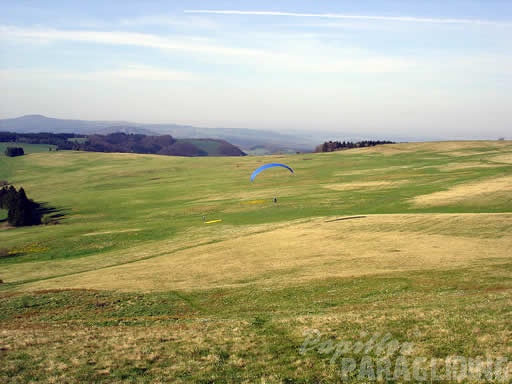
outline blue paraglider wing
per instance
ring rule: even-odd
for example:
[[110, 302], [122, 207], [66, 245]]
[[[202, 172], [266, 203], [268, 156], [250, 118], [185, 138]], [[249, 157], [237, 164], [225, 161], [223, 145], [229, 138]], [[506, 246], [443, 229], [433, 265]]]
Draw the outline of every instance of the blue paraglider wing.
[[257, 175], [264, 170], [269, 168], [276, 167], [283, 167], [287, 169], [292, 173], [294, 173], [293, 169], [290, 167], [284, 164], [278, 163], [269, 163], [271, 164], [266, 164], [259, 167], [253, 172], [251, 176], [250, 181], [253, 182]]

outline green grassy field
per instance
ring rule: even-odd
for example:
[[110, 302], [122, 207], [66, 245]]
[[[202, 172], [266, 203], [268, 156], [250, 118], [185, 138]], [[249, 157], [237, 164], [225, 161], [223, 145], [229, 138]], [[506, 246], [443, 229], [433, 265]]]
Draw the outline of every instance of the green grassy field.
[[[145, 155], [72, 152], [39, 152], [16, 158], [0, 157], [0, 179], [24, 187], [30, 198], [56, 208], [63, 215], [58, 224], [14, 229], [4, 225], [0, 230], [0, 306], [0, 382], [253, 382], [280, 383], [339, 382], [347, 369], [341, 357], [383, 359], [378, 353], [349, 350], [336, 359], [330, 346], [344, 341], [365, 342], [373, 336], [390, 334], [395, 343], [414, 343], [414, 347], [406, 356], [395, 351], [388, 356], [394, 368], [401, 358], [439, 359], [439, 372], [452, 381], [457, 381], [446, 357], [512, 359], [511, 335], [512, 163], [512, 142], [455, 142], [398, 144], [333, 153], [231, 158], [185, 158]], [[285, 162], [296, 170], [294, 176], [281, 169], [269, 169], [250, 184], [251, 171], [266, 162]], [[301, 352], [301, 347], [314, 328], [322, 334], [322, 341]], [[371, 382], [358, 368], [349, 375], [353, 382]], [[407, 381], [392, 369], [387, 382]], [[477, 375], [464, 378], [469, 382], [481, 382]]]
[[26, 154], [45, 152], [49, 152], [49, 150], [50, 146], [51, 147], [53, 151], [56, 147], [55, 145], [41, 144], [14, 143], [10, 143], [0, 142], [0, 156], [4, 156], [5, 149], [8, 147], [20, 147], [24, 148], [25, 155]]

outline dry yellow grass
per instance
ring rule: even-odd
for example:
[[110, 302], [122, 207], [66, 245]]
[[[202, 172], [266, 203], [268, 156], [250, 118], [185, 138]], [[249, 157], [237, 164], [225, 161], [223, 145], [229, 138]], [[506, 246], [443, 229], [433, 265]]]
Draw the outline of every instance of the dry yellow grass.
[[445, 172], [449, 172], [457, 170], [469, 169], [480, 168], [492, 168], [496, 167], [496, 164], [485, 163], [481, 163], [474, 161], [476, 162], [465, 162], [457, 163], [450, 165], [444, 165], [440, 167], [438, 167], [438, 169]]
[[458, 185], [445, 191], [441, 191], [425, 195], [417, 196], [411, 200], [415, 205], [422, 206], [428, 206], [445, 205], [463, 202], [463, 201], [499, 192], [512, 192], [512, 176], [503, 176], [505, 177], [494, 178], [478, 182], [469, 183]]
[[[2, 279], [6, 282], [17, 282], [51, 278], [62, 275], [66, 275], [95, 270], [100, 270], [104, 268], [133, 262], [138, 260], [171, 254], [179, 250], [194, 247], [213, 242], [225, 240], [231, 237], [243, 236], [248, 234], [268, 231], [271, 228], [279, 228], [286, 224], [259, 225], [243, 228], [224, 225], [220, 228], [205, 226], [201, 224], [198, 228], [182, 233], [171, 239], [132, 247], [128, 250], [123, 250], [107, 252], [96, 255], [79, 258], [54, 260], [50, 264], [46, 261], [37, 261], [2, 266]], [[106, 233], [95, 232], [88, 235], [101, 235]]]
[[434, 152], [447, 154], [455, 157], [479, 154], [488, 154], [489, 152], [482, 152], [481, 148], [491, 149], [498, 152], [509, 147], [510, 145], [510, 141], [447, 141], [443, 142], [427, 142], [407, 143], [407, 145], [399, 144], [393, 144], [381, 145], [373, 147], [354, 149], [350, 151], [363, 151], [369, 153], [379, 153], [388, 155], [392, 155], [401, 153], [424, 152]]
[[376, 189], [381, 189], [388, 188], [397, 187], [405, 182], [405, 180], [397, 181], [393, 182], [387, 181], [379, 181], [357, 182], [341, 183], [324, 185], [324, 188], [340, 191], [348, 190], [363, 189], [369, 188]]
[[490, 159], [493, 161], [500, 163], [512, 164], [512, 153], [508, 153], [508, 154], [499, 155]]
[[[213, 371], [219, 360], [218, 350], [224, 348], [229, 341], [231, 355], [229, 357], [235, 365], [244, 366], [246, 357], [256, 335], [246, 335], [250, 325], [244, 321], [183, 322], [163, 326], [141, 327], [131, 327], [117, 326], [113, 328], [99, 327], [82, 327], [71, 324], [64, 326], [6, 329], [0, 330], [0, 347], [2, 351], [22, 350], [28, 352], [38, 360], [45, 360], [44, 370], [50, 377], [55, 377], [55, 381], [50, 379], [46, 382], [75, 382], [73, 375], [81, 365], [89, 365], [101, 377], [111, 382], [119, 383], [126, 381], [111, 376], [112, 372], [126, 367], [135, 368], [144, 368], [155, 365], [153, 375], [162, 377], [162, 383], [166, 383], [180, 371], [193, 370], [204, 370]], [[9, 361], [4, 368], [15, 370], [15, 361]], [[190, 382], [186, 380], [173, 379], [175, 383]], [[66, 350], [68, 354], [63, 357], [62, 350]], [[186, 355], [190, 359], [182, 359]]]
[[242, 204], [263, 204], [268, 202], [268, 199], [264, 200], [266, 199], [261, 199], [257, 200], [253, 200], [247, 201], [242, 202]]
[[[204, 244], [181, 250], [165, 249], [170, 243], [155, 244], [155, 249], [149, 249], [156, 257], [77, 274], [40, 281], [20, 286], [21, 290], [34, 290], [58, 288], [85, 288], [142, 291], [189, 290], [222, 287], [232, 287], [253, 284], [270, 287], [283, 286], [331, 277], [351, 277], [401, 271], [448, 269], [493, 262], [508, 255], [512, 246], [512, 235], [499, 238], [485, 238], [479, 235], [478, 222], [483, 219], [502, 227], [510, 219], [510, 215], [441, 215], [435, 215], [373, 215], [358, 219], [328, 222], [323, 219], [288, 224], [261, 226], [251, 233], [225, 233], [223, 241], [211, 244]], [[445, 220], [450, 221], [445, 234], [431, 230], [437, 225], [442, 225]], [[464, 234], [472, 225], [475, 229], [473, 235]], [[210, 232], [223, 231], [224, 227], [218, 227]]]
[[143, 230], [139, 228], [134, 228], [132, 229], [114, 230], [108, 231], [96, 232], [92, 232], [81, 235], [83, 236], [92, 236], [109, 234], [120, 233], [137, 232]]
[[372, 175], [406, 170], [412, 167], [409, 165], [401, 165], [399, 166], [395, 166], [383, 167], [376, 169], [370, 168], [372, 169], [366, 169], [356, 170], [346, 169], [335, 173], [334, 176], [338, 176], [361, 175]]

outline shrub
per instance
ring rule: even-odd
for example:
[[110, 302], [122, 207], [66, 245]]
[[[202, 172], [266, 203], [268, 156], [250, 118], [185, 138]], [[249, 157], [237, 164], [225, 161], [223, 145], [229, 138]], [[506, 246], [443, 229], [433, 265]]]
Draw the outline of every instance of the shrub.
[[24, 149], [21, 147], [7, 147], [5, 151], [5, 155], [11, 157], [20, 156], [24, 155]]
[[40, 223], [40, 216], [38, 210], [39, 205], [27, 197], [23, 188], [20, 188], [18, 192], [13, 186], [8, 187], [3, 187], [0, 191], [0, 208], [8, 210], [8, 223], [14, 226], [20, 226], [35, 225]]

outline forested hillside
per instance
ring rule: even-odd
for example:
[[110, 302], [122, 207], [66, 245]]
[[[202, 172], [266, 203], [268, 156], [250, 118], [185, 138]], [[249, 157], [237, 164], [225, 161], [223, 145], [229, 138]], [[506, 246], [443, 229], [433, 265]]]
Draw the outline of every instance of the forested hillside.
[[23, 143], [32, 144], [46, 144], [56, 147], [61, 150], [78, 150], [96, 152], [111, 152], [153, 154], [176, 156], [245, 156], [244, 152], [237, 147], [223, 140], [215, 139], [176, 139], [170, 135], [146, 136], [148, 135], [117, 132], [106, 135], [81, 135], [66, 133], [55, 134], [51, 133], [22, 133], [0, 132], [0, 142], [14, 143], [18, 146]]

